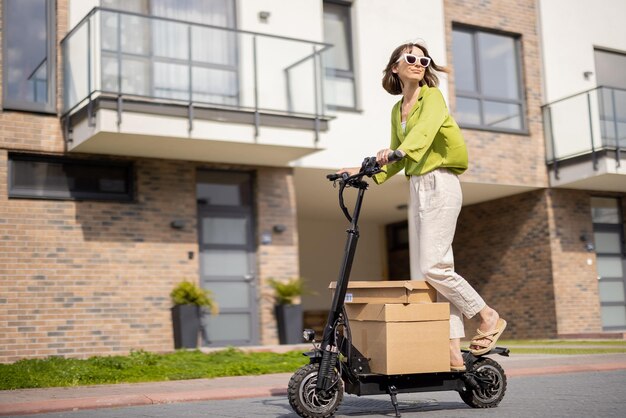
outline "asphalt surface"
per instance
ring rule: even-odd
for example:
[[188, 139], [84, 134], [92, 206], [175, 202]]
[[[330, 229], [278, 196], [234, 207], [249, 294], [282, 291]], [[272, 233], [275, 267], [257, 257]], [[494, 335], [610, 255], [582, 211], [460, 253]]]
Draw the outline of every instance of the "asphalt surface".
[[[208, 416], [213, 417], [294, 416], [286, 400], [286, 389], [291, 373], [279, 374], [151, 383], [86, 386], [67, 388], [29, 389], [0, 392], [0, 415], [9, 416], [31, 415], [46, 417], [117, 417]], [[595, 355], [513, 355], [509, 357], [491, 356], [504, 367], [510, 383], [508, 392], [502, 405], [493, 411], [500, 411], [504, 405], [511, 405], [505, 416], [556, 416], [553, 412], [562, 410], [573, 412], [587, 411], [587, 416], [624, 416], [626, 397], [626, 354], [599, 354]], [[478, 416], [474, 409], [468, 409], [455, 392], [438, 392], [434, 394], [402, 394], [398, 396], [402, 409], [432, 412], [441, 416]], [[347, 396], [336, 416], [380, 416], [381, 408], [390, 408], [389, 397], [359, 397]], [[620, 414], [613, 415], [613, 405], [619, 405]], [[584, 404], [571, 411], [567, 405]], [[529, 413], [536, 410], [536, 415], [526, 415], [524, 411]], [[489, 414], [494, 412], [483, 411], [479, 414]], [[605, 400], [597, 405], [599, 399]]]

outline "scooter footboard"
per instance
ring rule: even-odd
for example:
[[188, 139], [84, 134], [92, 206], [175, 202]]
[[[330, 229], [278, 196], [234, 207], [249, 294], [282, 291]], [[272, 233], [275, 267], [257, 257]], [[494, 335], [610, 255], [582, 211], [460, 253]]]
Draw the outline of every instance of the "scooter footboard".
[[397, 393], [424, 392], [447, 391], [449, 390], [460, 391], [464, 389], [464, 384], [460, 377], [459, 373], [421, 373], [419, 374], [395, 375], [365, 374], [358, 375], [357, 379], [350, 381], [344, 381], [346, 392], [352, 394], [359, 396], [383, 394], [389, 394], [389, 386], [395, 386]]

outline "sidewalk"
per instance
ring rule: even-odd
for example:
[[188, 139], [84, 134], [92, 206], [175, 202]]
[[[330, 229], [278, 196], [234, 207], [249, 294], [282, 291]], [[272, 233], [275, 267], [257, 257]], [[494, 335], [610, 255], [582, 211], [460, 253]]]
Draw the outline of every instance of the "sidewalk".
[[[29, 389], [9, 391], [0, 391], [0, 416], [9, 415], [22, 415], [73, 410], [183, 402], [277, 396], [285, 396], [287, 385], [292, 373], [283, 373], [258, 376], [249, 376], [131, 384], [104, 385], [63, 388]], [[491, 356], [503, 366], [509, 378], [537, 375], [626, 369], [626, 354], [562, 355], [516, 355], [513, 352], [512, 357]]]

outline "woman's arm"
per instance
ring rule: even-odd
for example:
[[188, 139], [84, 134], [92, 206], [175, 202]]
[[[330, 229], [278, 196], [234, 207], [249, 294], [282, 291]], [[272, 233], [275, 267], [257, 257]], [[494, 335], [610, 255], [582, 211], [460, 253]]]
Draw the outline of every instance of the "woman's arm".
[[[398, 149], [400, 142], [397, 133], [397, 128], [396, 124], [395, 113], [399, 104], [393, 107], [391, 114], [391, 135], [390, 148], [381, 150], [377, 154], [377, 159], [385, 164], [386, 160], [386, 156], [390, 153], [388, 152]], [[381, 184], [399, 172], [404, 166], [404, 161], [399, 161], [391, 164], [387, 164], [382, 167], [382, 172], [373, 176], [373, 180], [378, 184]], [[384, 159], [378, 158], [380, 155], [384, 155]]]

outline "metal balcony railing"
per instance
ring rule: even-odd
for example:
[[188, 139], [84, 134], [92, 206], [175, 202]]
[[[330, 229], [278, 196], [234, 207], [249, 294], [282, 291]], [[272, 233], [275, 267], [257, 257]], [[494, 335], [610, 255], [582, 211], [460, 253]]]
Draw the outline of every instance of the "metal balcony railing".
[[601, 86], [556, 101], [543, 106], [543, 112], [546, 143], [546, 158], [547, 164], [553, 166], [558, 174], [558, 162], [590, 154], [596, 170], [599, 152], [613, 151], [618, 167], [620, 163], [620, 153], [626, 149], [626, 89]]
[[259, 115], [266, 113], [309, 118], [315, 121], [315, 130], [319, 131], [319, 119], [325, 117], [322, 83], [322, 52], [330, 48], [329, 44], [271, 35], [96, 7], [89, 12], [61, 41], [64, 65], [63, 117], [67, 116], [87, 106], [90, 118], [92, 102], [99, 97], [112, 97], [118, 100], [118, 124], [121, 117], [122, 102], [128, 99], [160, 103], [172, 103], [187, 106], [191, 124], [194, 107], [203, 107], [253, 112], [258, 135]]

